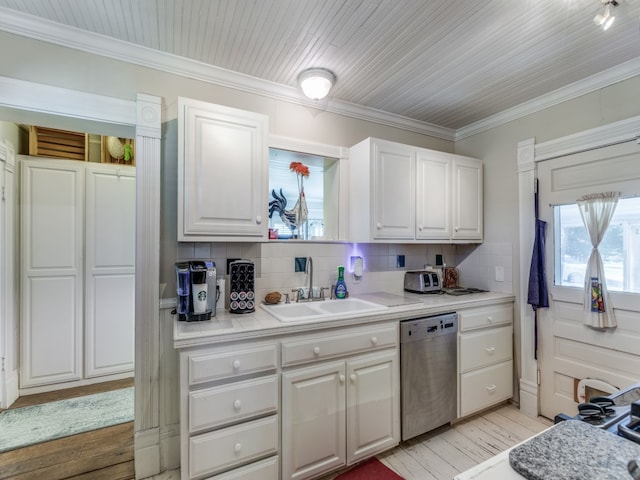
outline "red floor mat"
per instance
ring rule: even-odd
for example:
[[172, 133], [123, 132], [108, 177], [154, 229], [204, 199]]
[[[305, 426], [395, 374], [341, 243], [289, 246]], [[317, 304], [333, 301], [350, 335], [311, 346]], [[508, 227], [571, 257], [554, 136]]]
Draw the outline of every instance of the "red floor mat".
[[341, 474], [336, 477], [335, 480], [403, 480], [403, 478], [388, 468], [375, 457]]

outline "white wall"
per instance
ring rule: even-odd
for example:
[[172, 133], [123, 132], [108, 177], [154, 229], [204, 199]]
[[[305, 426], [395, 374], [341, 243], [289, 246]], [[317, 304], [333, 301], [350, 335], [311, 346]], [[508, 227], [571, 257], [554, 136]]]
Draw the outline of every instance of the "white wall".
[[[524, 256], [528, 263], [531, 256], [531, 251], [519, 252], [519, 230], [517, 156], [517, 143], [532, 138], [539, 143], [632, 117], [640, 114], [640, 103], [635, 100], [640, 89], [640, 75], [592, 93], [574, 99], [456, 142], [454, 153], [477, 156], [485, 161], [484, 184], [484, 223], [485, 246], [493, 244], [512, 249], [511, 275], [513, 292], [520, 292], [520, 257]], [[516, 340], [517, 357], [519, 353], [521, 334], [519, 312], [521, 303], [527, 301], [516, 297], [514, 333]], [[487, 264], [478, 257], [484, 250], [477, 249], [461, 265], [483, 266]], [[529, 337], [521, 341], [532, 342]], [[490, 270], [487, 278], [491, 278]]]

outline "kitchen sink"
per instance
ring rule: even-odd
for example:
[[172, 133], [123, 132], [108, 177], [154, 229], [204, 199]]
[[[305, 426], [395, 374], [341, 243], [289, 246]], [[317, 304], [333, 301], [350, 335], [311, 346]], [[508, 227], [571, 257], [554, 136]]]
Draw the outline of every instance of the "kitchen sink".
[[310, 320], [326, 320], [358, 315], [367, 313], [383, 311], [388, 309], [388, 307], [362, 299], [356, 298], [348, 298], [344, 299], [328, 300], [304, 303], [292, 303], [288, 304], [282, 303], [273, 305], [263, 304], [260, 306], [278, 320], [282, 322], [290, 322]]

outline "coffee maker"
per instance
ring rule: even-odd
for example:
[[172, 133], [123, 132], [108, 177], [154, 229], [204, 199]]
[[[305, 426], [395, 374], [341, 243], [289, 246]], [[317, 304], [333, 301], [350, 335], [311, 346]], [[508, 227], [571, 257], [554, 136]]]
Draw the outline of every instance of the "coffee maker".
[[186, 261], [175, 263], [177, 304], [176, 311], [179, 320], [188, 322], [209, 320], [216, 315], [216, 302], [218, 294], [216, 280], [216, 270], [215, 263], [211, 261]]

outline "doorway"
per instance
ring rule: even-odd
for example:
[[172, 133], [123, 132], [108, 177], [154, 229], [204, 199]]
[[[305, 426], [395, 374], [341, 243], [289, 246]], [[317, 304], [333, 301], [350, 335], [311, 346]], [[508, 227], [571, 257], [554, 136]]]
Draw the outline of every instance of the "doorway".
[[[157, 385], [159, 322], [159, 226], [160, 208], [159, 203], [160, 177], [161, 101], [159, 97], [139, 93], [134, 101], [125, 100], [3, 77], [0, 78], [0, 120], [32, 124], [48, 125], [72, 130], [87, 129], [104, 132], [119, 137], [135, 137], [138, 175], [136, 181], [136, 267], [135, 292], [136, 303], [135, 316], [136, 329], [135, 340], [135, 428], [136, 434], [135, 449], [136, 477], [143, 478], [158, 473], [160, 469], [160, 439], [159, 430]], [[16, 352], [1, 351], [2, 356], [8, 358]], [[12, 344], [1, 339], [0, 343], [3, 347]]]

